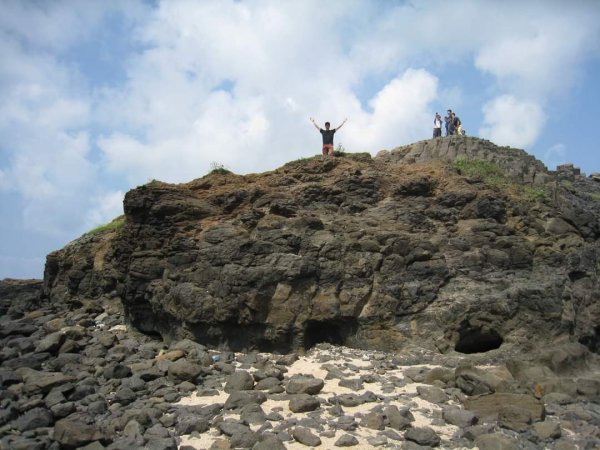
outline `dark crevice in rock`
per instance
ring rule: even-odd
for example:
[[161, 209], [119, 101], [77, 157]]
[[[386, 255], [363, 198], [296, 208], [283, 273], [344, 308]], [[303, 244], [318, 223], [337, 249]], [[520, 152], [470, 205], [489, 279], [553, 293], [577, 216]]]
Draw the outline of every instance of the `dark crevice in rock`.
[[574, 270], [574, 271], [569, 272], [569, 274], [568, 275], [571, 282], [574, 282], [583, 278], [587, 276], [587, 274], [586, 272]]
[[280, 334], [269, 339], [268, 327], [263, 324], [248, 324], [242, 325], [235, 322], [220, 322], [212, 324], [204, 323], [188, 324], [187, 327], [192, 334], [195, 341], [207, 346], [237, 352], [245, 352], [256, 351], [286, 354], [292, 351], [292, 338], [291, 333]]
[[326, 320], [324, 321], [308, 321], [305, 329], [304, 344], [306, 350], [311, 348], [320, 343], [328, 343], [336, 345], [349, 345], [348, 341], [351, 336], [355, 335], [358, 326], [355, 320], [341, 321]]
[[466, 354], [481, 353], [499, 348], [502, 344], [503, 340], [499, 333], [493, 329], [485, 328], [473, 328], [466, 326], [459, 331], [459, 339], [455, 346], [455, 351]]
[[579, 342], [587, 347], [591, 351], [595, 353], [600, 353], [600, 326], [596, 326], [594, 329], [594, 334], [583, 337], [579, 339]]

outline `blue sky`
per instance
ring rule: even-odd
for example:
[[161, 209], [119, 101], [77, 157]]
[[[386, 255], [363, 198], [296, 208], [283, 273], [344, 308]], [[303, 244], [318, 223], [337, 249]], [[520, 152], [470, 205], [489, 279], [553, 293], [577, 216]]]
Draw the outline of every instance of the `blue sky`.
[[41, 278], [46, 254], [63, 246], [86, 231], [121, 214], [124, 192], [152, 179], [181, 183], [206, 175], [214, 161], [239, 174], [272, 170], [287, 161], [320, 153], [320, 138], [307, 118], [314, 116], [318, 123], [349, 121], [335, 138], [349, 151], [377, 152], [431, 137], [433, 114], [451, 108], [459, 113], [468, 134], [528, 150], [552, 169], [559, 163], [572, 162], [587, 173], [600, 172], [596, 128], [600, 110], [600, 2], [595, 0], [569, 1], [386, 1], [358, 0], [281, 2], [264, 0], [142, 1], [59, 0], [55, 1], [0, 0], [0, 278]]

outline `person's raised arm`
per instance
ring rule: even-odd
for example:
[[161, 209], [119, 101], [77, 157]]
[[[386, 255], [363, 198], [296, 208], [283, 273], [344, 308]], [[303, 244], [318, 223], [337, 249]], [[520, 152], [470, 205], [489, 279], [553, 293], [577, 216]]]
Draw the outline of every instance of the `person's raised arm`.
[[339, 126], [334, 129], [338, 130], [346, 123], [347, 119], [346, 117]]
[[311, 117], [310, 116], [310, 120], [317, 129], [319, 130], [322, 128], [317, 124], [316, 124], [315, 120]]

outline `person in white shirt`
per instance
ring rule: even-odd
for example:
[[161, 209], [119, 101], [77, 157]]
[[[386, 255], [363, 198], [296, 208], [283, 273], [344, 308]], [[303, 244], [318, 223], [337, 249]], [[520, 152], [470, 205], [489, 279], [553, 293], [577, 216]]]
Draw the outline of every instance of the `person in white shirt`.
[[433, 138], [440, 137], [441, 137], [441, 117], [440, 115], [437, 111], [435, 115], [434, 121]]

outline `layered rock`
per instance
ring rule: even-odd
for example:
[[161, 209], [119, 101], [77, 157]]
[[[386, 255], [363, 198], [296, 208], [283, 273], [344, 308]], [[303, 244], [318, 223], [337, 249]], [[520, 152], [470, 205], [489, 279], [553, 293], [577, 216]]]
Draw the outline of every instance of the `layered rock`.
[[[142, 331], [170, 340], [190, 338], [206, 344], [237, 350], [257, 349], [281, 352], [305, 349], [322, 341], [362, 348], [394, 350], [411, 341], [443, 351], [479, 352], [503, 346], [526, 350], [560, 338], [578, 340], [597, 352], [599, 337], [600, 310], [598, 276], [600, 221], [600, 185], [581, 176], [565, 181], [523, 151], [496, 147], [487, 141], [463, 137], [429, 140], [371, 157], [365, 154], [298, 160], [271, 172], [243, 176], [216, 173], [180, 186], [153, 182], [130, 191], [124, 200], [125, 221], [121, 229], [82, 238], [48, 257], [44, 291], [53, 301], [77, 301], [109, 295], [121, 297], [127, 319]], [[458, 157], [465, 162], [482, 160], [494, 163], [506, 175], [501, 181], [466, 174], [451, 163]]]

